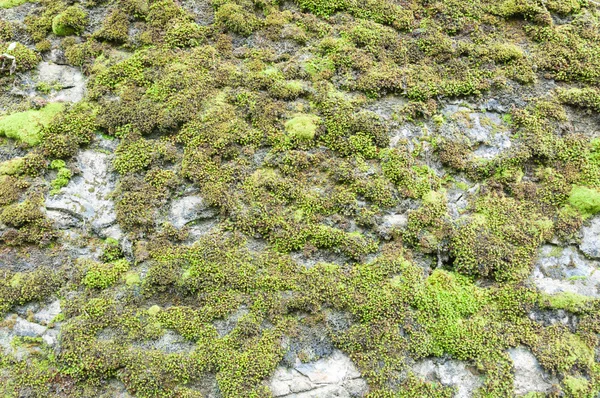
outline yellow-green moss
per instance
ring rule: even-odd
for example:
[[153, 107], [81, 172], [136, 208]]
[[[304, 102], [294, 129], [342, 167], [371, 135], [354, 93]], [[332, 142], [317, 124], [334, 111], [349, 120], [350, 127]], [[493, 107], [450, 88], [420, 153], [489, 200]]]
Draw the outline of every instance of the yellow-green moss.
[[0, 118], [0, 135], [17, 140], [32, 146], [39, 144], [41, 140], [41, 131], [43, 127], [48, 125], [56, 115], [60, 113], [64, 107], [62, 103], [51, 103], [38, 110], [32, 110], [15, 113]]

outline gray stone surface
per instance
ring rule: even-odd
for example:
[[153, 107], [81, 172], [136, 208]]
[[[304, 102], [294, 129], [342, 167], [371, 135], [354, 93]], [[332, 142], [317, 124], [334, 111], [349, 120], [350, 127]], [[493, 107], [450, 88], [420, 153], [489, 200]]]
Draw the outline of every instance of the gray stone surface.
[[[510, 134], [510, 129], [503, 122], [500, 114], [487, 111], [479, 112], [457, 104], [458, 105], [448, 105], [442, 111], [445, 121], [441, 128], [442, 135], [449, 136], [456, 138], [460, 137], [465, 138], [477, 147], [474, 151], [474, 156], [478, 158], [489, 159], [496, 157], [502, 152], [511, 147]], [[495, 108], [499, 108], [491, 106], [490, 109]]]
[[86, 80], [80, 70], [70, 66], [57, 64], [43, 61], [38, 66], [36, 79], [37, 83], [42, 82], [52, 85], [56, 84], [62, 87], [49, 95], [49, 100], [53, 101], [68, 102], [78, 102], [82, 100], [85, 94]]
[[540, 248], [537, 260], [532, 275], [532, 279], [535, 285], [542, 291], [549, 294], [553, 294], [565, 292], [575, 293], [592, 297], [600, 297], [600, 273], [598, 269], [600, 262], [588, 259], [583, 256], [576, 247], [570, 246], [565, 248], [549, 245], [545, 245]]
[[269, 385], [274, 397], [301, 398], [364, 397], [368, 391], [368, 385], [361, 377], [359, 372], [348, 356], [338, 350], [334, 350], [331, 356], [313, 362], [305, 363], [297, 362], [294, 368], [278, 367], [269, 381]]
[[557, 380], [544, 371], [535, 357], [530, 350], [524, 347], [518, 347], [507, 350], [513, 362], [514, 372], [514, 391], [516, 395], [524, 395], [531, 392], [537, 392], [546, 393], [550, 392], [553, 383], [557, 383]]
[[438, 382], [443, 385], [456, 388], [455, 398], [468, 398], [473, 396], [474, 391], [483, 385], [483, 379], [469, 368], [465, 362], [454, 360], [447, 360], [435, 358], [436, 359], [425, 359], [418, 362], [413, 368], [415, 374], [427, 381], [434, 382]]
[[56, 300], [46, 306], [42, 307], [39, 311], [34, 314], [34, 318], [35, 322], [42, 324], [47, 324], [51, 322], [55, 317], [61, 313], [60, 300]]
[[169, 220], [175, 227], [180, 228], [195, 221], [204, 220], [212, 217], [215, 215], [214, 211], [207, 206], [202, 198], [198, 196], [187, 196], [175, 200], [172, 202], [169, 214]]
[[20, 317], [17, 317], [16, 321], [13, 327], [13, 331], [16, 336], [25, 337], [40, 337], [46, 331], [46, 327], [43, 326], [36, 323], [30, 322]]
[[63, 222], [63, 217], [56, 217], [56, 211], [78, 219], [81, 223], [90, 224], [93, 230], [98, 232], [113, 225], [116, 221], [116, 215], [113, 202], [109, 197], [115, 185], [115, 180], [109, 171], [111, 157], [105, 153], [89, 149], [80, 152], [76, 159], [76, 166], [81, 173], [74, 176], [66, 187], [62, 188], [57, 195], [48, 195], [46, 199], [46, 208], [51, 211], [47, 215], [58, 223]]
[[588, 256], [593, 258], [600, 259], [600, 216], [595, 216], [587, 225], [582, 228], [582, 232], [583, 236], [580, 247], [581, 251]]

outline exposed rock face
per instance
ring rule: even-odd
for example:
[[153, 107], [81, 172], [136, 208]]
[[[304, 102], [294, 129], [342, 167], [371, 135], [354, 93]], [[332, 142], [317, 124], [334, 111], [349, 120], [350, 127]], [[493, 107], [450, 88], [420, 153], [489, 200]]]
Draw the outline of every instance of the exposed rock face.
[[176, 200], [172, 203], [169, 215], [169, 220], [175, 227], [180, 228], [192, 222], [206, 219], [215, 216], [214, 211], [209, 208], [201, 197], [197, 196], [187, 196]]
[[314, 362], [306, 363], [299, 363], [291, 369], [284, 367], [278, 367], [268, 383], [274, 397], [299, 398], [363, 397], [367, 394], [368, 387], [365, 381], [360, 377], [360, 373], [350, 359], [339, 350], [335, 350], [331, 356]]
[[581, 251], [588, 256], [593, 258], [600, 259], [600, 216], [597, 216], [590, 221], [589, 225], [583, 227], [582, 230], [583, 238], [580, 247]]
[[483, 384], [482, 378], [469, 368], [464, 362], [455, 360], [445, 360], [444, 359], [426, 359], [419, 362], [412, 368], [415, 374], [421, 377], [425, 380], [438, 382], [445, 386], [456, 388], [455, 398], [467, 398], [472, 397], [474, 392]]
[[51, 210], [48, 214], [58, 225], [65, 228], [70, 226], [65, 224], [65, 215], [69, 216], [72, 223], [72, 218], [76, 218], [79, 224], [90, 224], [93, 230], [99, 232], [115, 223], [116, 217], [113, 201], [109, 197], [115, 185], [113, 177], [109, 171], [111, 156], [94, 150], [84, 150], [77, 157], [75, 162], [81, 173], [73, 177], [69, 184], [56, 195], [49, 195], [46, 199], [46, 209]]
[[532, 277], [536, 286], [545, 293], [552, 294], [563, 292], [570, 292], [592, 297], [600, 297], [600, 273], [596, 271], [600, 265], [598, 261], [586, 259], [574, 246], [563, 248], [549, 245], [545, 245], [540, 248], [538, 261], [536, 263]]
[[51, 101], [72, 102], [78, 102], [83, 99], [85, 92], [86, 80], [82, 73], [76, 68], [69, 66], [56, 64], [49, 62], [41, 62], [38, 67], [37, 81], [46, 83], [50, 85], [56, 85], [60, 87], [55, 93], [51, 94], [49, 98]]
[[448, 105], [442, 112], [446, 120], [441, 128], [444, 135], [457, 137], [462, 136], [479, 145], [474, 152], [474, 156], [485, 159], [490, 159], [495, 157], [505, 150], [511, 147], [511, 142], [509, 136], [510, 130], [503, 122], [499, 113], [485, 111], [479, 112], [473, 110], [459, 105]]
[[509, 354], [513, 362], [514, 370], [514, 391], [516, 395], [523, 395], [534, 392], [548, 393], [551, 389], [553, 383], [556, 383], [556, 379], [551, 377], [548, 373], [544, 371], [535, 357], [528, 348], [520, 347], [508, 350]]

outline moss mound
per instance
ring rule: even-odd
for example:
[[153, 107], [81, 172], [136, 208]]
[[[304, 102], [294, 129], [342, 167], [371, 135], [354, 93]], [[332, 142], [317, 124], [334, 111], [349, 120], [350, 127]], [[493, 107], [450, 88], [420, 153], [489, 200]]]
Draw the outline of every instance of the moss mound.
[[59, 103], [51, 103], [38, 110], [32, 110], [15, 113], [0, 118], [0, 135], [20, 141], [31, 146], [35, 146], [39, 144], [41, 140], [41, 131], [43, 127], [48, 125], [56, 115], [63, 111], [64, 105]]

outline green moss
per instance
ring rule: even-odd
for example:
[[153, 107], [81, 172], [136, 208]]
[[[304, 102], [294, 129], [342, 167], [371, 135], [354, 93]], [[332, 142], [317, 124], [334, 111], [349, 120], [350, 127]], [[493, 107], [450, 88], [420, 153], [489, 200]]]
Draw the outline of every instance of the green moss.
[[82, 265], [85, 269], [85, 275], [82, 282], [87, 288], [106, 289], [118, 281], [122, 274], [126, 272], [129, 268], [129, 262], [124, 259], [118, 260], [109, 263], [104, 263], [104, 264], [91, 261], [86, 262]]
[[563, 89], [558, 91], [558, 97], [562, 102], [567, 104], [591, 109], [595, 111], [600, 111], [600, 91], [594, 88], [587, 88], [581, 89], [573, 88], [571, 89]]
[[563, 381], [564, 389], [568, 397], [582, 397], [592, 397], [593, 395], [589, 388], [589, 384], [588, 380], [582, 377], [567, 376]]
[[84, 9], [78, 6], [70, 6], [52, 19], [52, 31], [55, 35], [62, 36], [79, 35], [83, 32], [87, 24], [88, 17]]
[[43, 127], [49, 125], [53, 118], [63, 110], [64, 106], [59, 103], [51, 103], [38, 110], [31, 110], [23, 112], [14, 113], [10, 115], [0, 118], [0, 135], [17, 140], [32, 146], [38, 145], [41, 140], [41, 131]]
[[0, 163], [0, 175], [14, 175], [21, 174], [23, 170], [24, 158], [19, 157], [15, 158]]
[[579, 210], [584, 217], [588, 217], [600, 212], [600, 193], [598, 190], [580, 186], [574, 186], [571, 191], [568, 200], [570, 205]]
[[111, 11], [107, 17], [103, 22], [102, 26], [98, 32], [94, 32], [94, 37], [99, 39], [117, 43], [122, 43], [128, 40], [129, 21], [128, 16], [123, 10], [117, 8]]
[[238, 34], [246, 36], [251, 34], [262, 26], [263, 21], [255, 16], [252, 12], [248, 11], [240, 5], [233, 2], [227, 2], [219, 7], [215, 13], [215, 18], [216, 22], [231, 31]]
[[296, 115], [285, 123], [285, 129], [288, 134], [292, 137], [298, 140], [303, 141], [309, 141], [314, 139], [317, 129], [320, 118], [315, 115], [303, 114]]
[[61, 188], [67, 185], [72, 177], [72, 173], [70, 169], [64, 167], [59, 169], [58, 170], [57, 175], [55, 179], [51, 181], [50, 185], [51, 185], [52, 189], [50, 192], [51, 194], [55, 194], [59, 192]]
[[[9, 52], [8, 47], [11, 45], [8, 43], [4, 44], [0, 42], [0, 52], [8, 54], [15, 57], [16, 67], [16, 72], [21, 72], [29, 70], [34, 68], [41, 60], [41, 58], [39, 54], [22, 44], [18, 42]], [[5, 67], [3, 71], [0, 71], [0, 75], [9, 73], [9, 68]]]
[[561, 309], [575, 313], [579, 313], [583, 312], [587, 309], [591, 308], [592, 298], [578, 294], [569, 292], [564, 292], [551, 295], [542, 296], [542, 304], [553, 309]]
[[156, 305], [154, 305], [149, 308], [148, 307], [147, 313], [151, 316], [156, 316], [161, 310], [160, 306]]
[[18, 6], [27, 2], [27, 0], [3, 0], [1, 1], [0, 2], [0, 8], [9, 9], [7, 8], [12, 8]]

